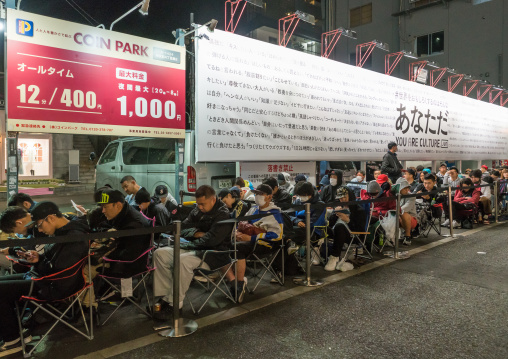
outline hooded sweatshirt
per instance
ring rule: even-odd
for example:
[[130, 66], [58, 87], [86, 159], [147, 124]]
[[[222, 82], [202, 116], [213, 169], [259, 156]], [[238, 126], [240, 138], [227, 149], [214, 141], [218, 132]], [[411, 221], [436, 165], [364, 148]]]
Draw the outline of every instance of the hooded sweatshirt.
[[290, 182], [290, 177], [289, 173], [284, 172], [280, 173], [284, 176], [284, 181], [286, 182], [282, 185], [283, 184], [279, 184], [279, 189], [284, 189], [291, 195], [293, 195], [294, 191], [294, 187]]
[[260, 234], [251, 236], [251, 242], [271, 248], [274, 242], [280, 241], [282, 239], [283, 231], [283, 219], [280, 208], [276, 206], [273, 202], [270, 202], [269, 206], [261, 210], [257, 205], [252, 207], [247, 213], [246, 216], [266, 213], [268, 212], [272, 214], [272, 215], [256, 219], [250, 220], [249, 223], [266, 231], [266, 233], [260, 233]]

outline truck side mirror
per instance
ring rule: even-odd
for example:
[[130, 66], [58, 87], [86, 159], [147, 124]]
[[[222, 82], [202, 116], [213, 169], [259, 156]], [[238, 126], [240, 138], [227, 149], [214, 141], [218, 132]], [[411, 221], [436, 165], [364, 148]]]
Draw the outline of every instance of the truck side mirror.
[[93, 162], [96, 158], [96, 156], [95, 152], [91, 152], [89, 156], [89, 160]]

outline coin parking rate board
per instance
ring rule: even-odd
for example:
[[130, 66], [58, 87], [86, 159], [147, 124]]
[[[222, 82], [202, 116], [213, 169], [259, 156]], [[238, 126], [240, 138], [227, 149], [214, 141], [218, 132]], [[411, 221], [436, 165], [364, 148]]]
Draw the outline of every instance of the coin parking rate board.
[[178, 46], [15, 10], [7, 9], [7, 62], [8, 130], [19, 132], [38, 132], [130, 136], [185, 138], [185, 49]]

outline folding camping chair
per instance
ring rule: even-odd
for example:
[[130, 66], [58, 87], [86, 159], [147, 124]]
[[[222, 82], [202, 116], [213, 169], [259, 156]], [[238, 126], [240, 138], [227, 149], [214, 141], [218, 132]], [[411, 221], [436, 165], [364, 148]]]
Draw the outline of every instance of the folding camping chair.
[[[328, 257], [328, 241], [329, 237], [328, 234], [329, 220], [334, 210], [325, 209], [314, 225], [311, 234], [311, 254], [313, 254], [319, 258], [319, 262], [324, 266]], [[305, 244], [300, 246], [298, 250], [295, 253], [295, 258], [297, 261], [299, 267], [304, 271], [306, 271], [306, 267], [304, 264], [306, 257], [305, 252], [306, 248]], [[321, 256], [321, 246], [325, 243], [325, 255], [326, 257], [324, 260]]]
[[[253, 276], [254, 278], [258, 278], [257, 282], [253, 289], [248, 291], [251, 293], [254, 293], [261, 281], [268, 272], [274, 280], [275, 279], [282, 287], [284, 284], [284, 263], [282, 263], [282, 273], [283, 274], [279, 275], [273, 266], [274, 263], [279, 254], [283, 257], [284, 246], [285, 248], [284, 239], [284, 235], [279, 242], [273, 243], [272, 251], [268, 254], [262, 255], [257, 255], [254, 251], [249, 257], [249, 262], [254, 263]], [[259, 264], [262, 266], [258, 271], [256, 265]], [[256, 242], [256, 246], [258, 245]]]
[[382, 220], [389, 216], [396, 216], [396, 212], [393, 210], [389, 210], [384, 216], [380, 216], [378, 221], [374, 224], [369, 227], [369, 234], [373, 233], [373, 239], [371, 243], [371, 254], [375, 249], [378, 253], [382, 253], [386, 245], [390, 246], [395, 247], [395, 238], [389, 238], [386, 233], [382, 225]]
[[[358, 232], [350, 231], [352, 238], [346, 250], [346, 252], [343, 258], [344, 262], [348, 258], [349, 254], [353, 251], [355, 251], [355, 257], [359, 257], [368, 259], [372, 260], [373, 258], [370, 252], [367, 248], [366, 244], [367, 236], [370, 234], [369, 227], [373, 209], [373, 204], [366, 203], [361, 205], [363, 209], [366, 213], [366, 221], [363, 232]], [[363, 254], [359, 254], [358, 251], [359, 247], [363, 249]]]
[[427, 238], [431, 230], [433, 230], [439, 235], [441, 235], [441, 227], [440, 222], [442, 217], [443, 211], [443, 204], [439, 203], [440, 204], [418, 203], [417, 201], [417, 209], [419, 224], [418, 222], [418, 227], [419, 235]]
[[[82, 305], [81, 300], [92, 285], [91, 283], [87, 283], [83, 274], [84, 267], [88, 263], [90, 266], [90, 253], [87, 256], [80, 260], [72, 266], [59, 272], [44, 277], [32, 279], [30, 293], [26, 296], [21, 297], [19, 302], [24, 302], [20, 310], [20, 305], [16, 303], [23, 356], [26, 358], [31, 356], [37, 348], [57, 325], [59, 323], [63, 324], [89, 340], [93, 340], [93, 323], [92, 306], [89, 307], [89, 323], [87, 320]], [[22, 320], [27, 310], [28, 306], [35, 309], [31, 312], [33, 314], [40, 310], [56, 320], [36, 344], [27, 352], [23, 331]], [[52, 283], [62, 280], [67, 280], [72, 277], [82, 280], [82, 284], [79, 290], [63, 298], [52, 299], [51, 301], [42, 299], [37, 297], [34, 291], [35, 287], [35, 282], [41, 282], [48, 281]], [[70, 323], [74, 316], [74, 309], [77, 305], [85, 326], [84, 330], [80, 330]], [[69, 304], [62, 310], [56, 309], [55, 303]], [[70, 310], [72, 315], [68, 316]]]
[[[194, 271], [194, 276], [199, 276], [207, 279], [204, 283], [199, 280], [194, 280], [205, 290], [205, 294], [209, 293], [207, 297], [197, 311], [194, 308], [193, 300], [189, 297], [189, 301], [194, 314], [198, 314], [209, 301], [217, 290], [223, 293], [227, 298], [233, 302], [236, 302], [235, 297], [235, 293], [231, 293], [226, 282], [226, 274], [234, 265], [237, 261], [236, 258], [230, 258], [230, 261], [222, 266], [214, 269], [204, 268], [202, 263], [206, 263], [206, 257], [212, 255], [222, 255], [226, 254], [230, 255], [236, 251], [232, 250], [222, 251], [206, 250], [200, 264]], [[212, 275], [217, 275], [218, 277], [215, 281], [212, 277]]]

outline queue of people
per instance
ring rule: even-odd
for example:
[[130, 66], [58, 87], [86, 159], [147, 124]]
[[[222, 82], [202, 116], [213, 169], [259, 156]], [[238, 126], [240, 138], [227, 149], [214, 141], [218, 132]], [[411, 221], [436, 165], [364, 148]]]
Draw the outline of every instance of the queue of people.
[[[498, 201], [505, 206], [508, 189], [508, 168], [490, 173], [486, 169], [470, 171], [468, 175], [460, 175], [457, 168], [441, 165], [438, 173], [433, 173], [427, 168], [402, 168], [396, 156], [397, 146], [391, 143], [380, 170], [375, 172], [373, 181], [367, 182], [364, 171], [359, 171], [353, 181], [345, 184], [342, 171], [333, 169], [328, 172], [329, 184], [318, 189], [303, 175], [297, 175], [293, 186], [289, 175], [284, 173], [266, 179], [258, 187], [238, 176], [233, 187], [223, 189], [218, 193], [209, 185], [200, 186], [195, 193], [196, 204], [184, 219], [181, 244], [179, 302], [173, 304], [173, 249], [169, 243], [162, 244], [152, 253], [147, 252], [151, 245], [150, 234], [134, 235], [96, 241], [92, 246], [105, 249], [97, 253], [112, 260], [107, 266], [99, 256], [93, 265], [92, 281], [98, 272], [114, 278], [128, 277], [144, 271], [151, 255], [154, 265], [154, 294], [157, 299], [155, 319], [165, 320], [169, 318], [176, 304], [181, 309], [196, 268], [219, 269], [231, 262], [231, 249], [236, 247], [237, 266], [224, 272], [231, 292], [238, 292], [237, 301], [242, 302], [247, 288], [246, 261], [253, 253], [263, 256], [270, 253], [280, 245], [282, 239], [289, 241], [295, 246], [304, 246], [306, 235], [305, 211], [283, 212], [290, 207], [311, 203], [311, 232], [317, 236], [328, 235], [331, 245], [328, 258], [321, 258], [323, 252], [316, 248], [318, 259], [313, 258], [313, 265], [324, 260], [326, 271], [346, 271], [355, 268], [342, 253], [353, 239], [351, 232], [363, 232], [368, 224], [381, 219], [396, 208], [395, 194], [419, 194], [418, 198], [404, 198], [400, 205], [401, 245], [410, 245], [420, 223], [417, 204], [432, 206], [441, 204], [445, 214], [444, 226], [458, 226], [462, 217], [471, 217], [471, 213], [481, 213], [475, 220], [488, 224], [493, 202]], [[127, 195], [108, 187], [100, 188], [93, 196], [98, 207], [88, 210], [78, 206], [85, 216], [64, 215], [54, 203], [45, 201], [37, 203], [24, 193], [14, 196], [0, 218], [0, 229], [5, 233], [12, 233], [21, 238], [57, 236], [67, 234], [80, 235], [88, 233], [118, 230], [133, 230], [170, 224], [179, 210], [178, 205], [165, 186], [158, 186], [152, 195], [131, 176], [125, 176], [120, 183]], [[81, 241], [23, 248], [17, 247], [1, 249], [2, 254], [18, 258], [25, 266], [16, 268], [17, 274], [0, 276], [0, 315], [4, 320], [0, 329], [3, 352], [21, 349], [14, 303], [20, 296], [29, 294], [31, 279], [53, 274], [63, 270], [87, 255], [88, 249], [86, 242]], [[71, 294], [82, 284], [82, 276], [74, 276], [50, 287], [36, 287], [36, 295], [48, 300]], [[438, 193], [449, 187], [460, 187], [453, 193], [452, 214], [448, 209], [446, 198]], [[223, 220], [261, 214], [265, 216], [240, 222], [237, 226]], [[386, 198], [373, 203], [372, 212], [354, 201]], [[492, 179], [492, 185], [499, 188], [499, 198], [494, 198], [490, 187], [473, 188], [490, 182], [487, 176]], [[96, 307], [95, 293], [91, 290], [84, 304]], [[1, 259], [0, 266], [5, 268], [11, 264]], [[219, 252], [205, 257], [208, 250]]]

